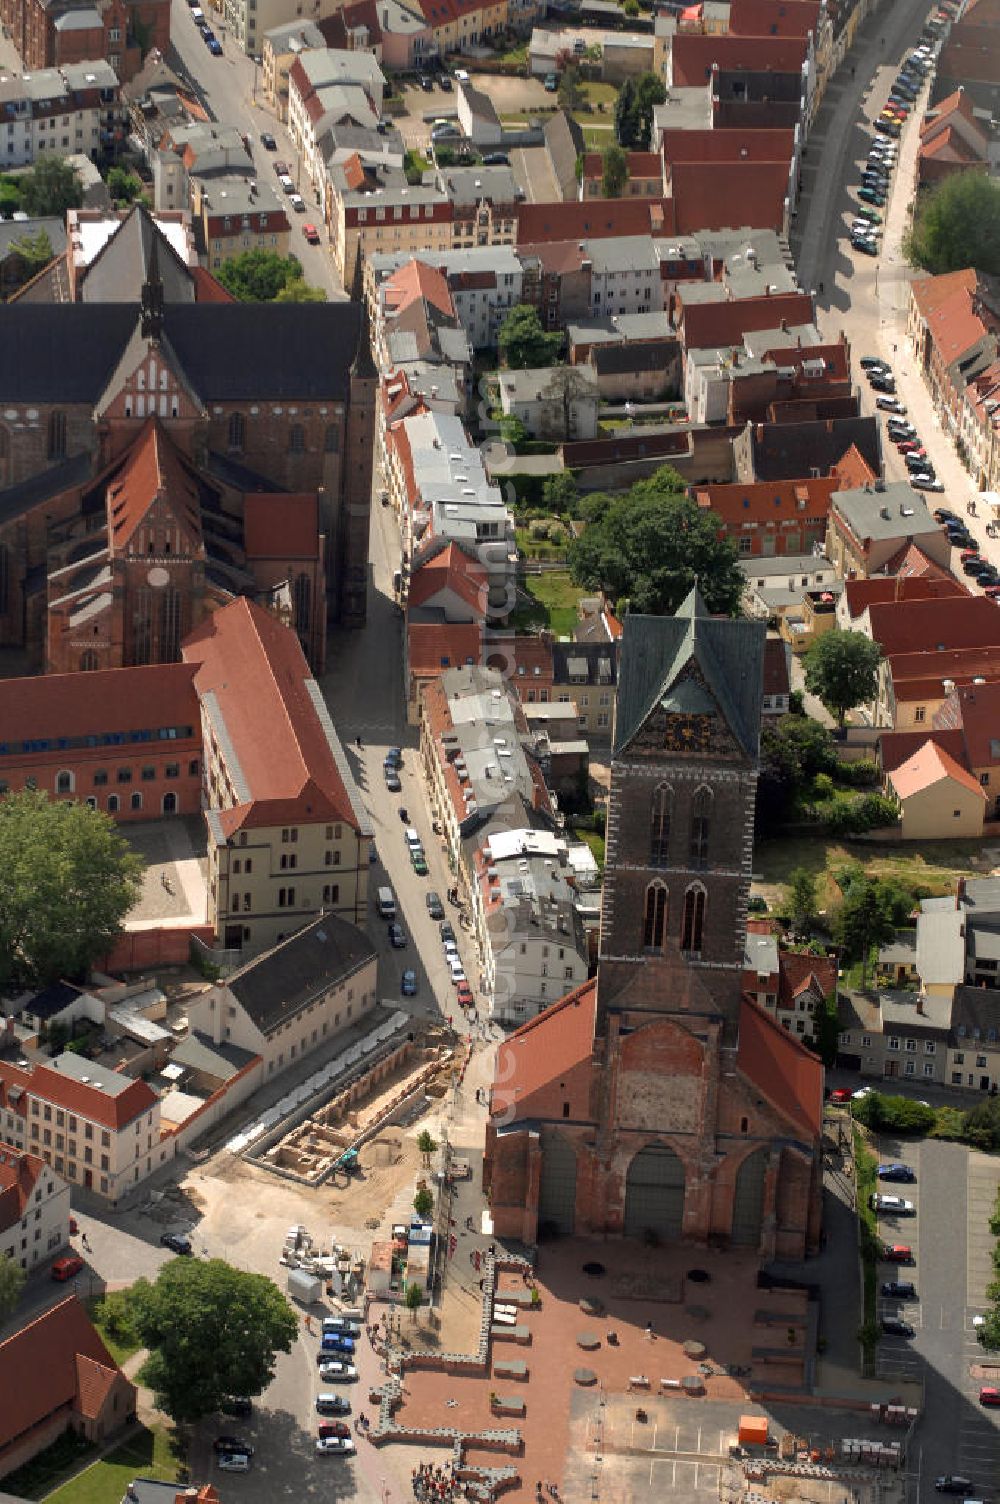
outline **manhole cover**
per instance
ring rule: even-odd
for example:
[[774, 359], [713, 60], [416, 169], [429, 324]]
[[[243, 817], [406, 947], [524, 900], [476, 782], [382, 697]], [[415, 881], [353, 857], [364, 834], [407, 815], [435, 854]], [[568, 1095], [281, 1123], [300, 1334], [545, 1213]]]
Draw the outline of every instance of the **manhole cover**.
[[688, 1271], [686, 1276], [689, 1281], [696, 1283], [706, 1283], [710, 1282], [711, 1276], [706, 1270], [696, 1268]]
[[606, 1273], [606, 1268], [602, 1263], [595, 1261], [585, 1263], [582, 1267], [585, 1274], [591, 1277], [598, 1278], [603, 1277]]

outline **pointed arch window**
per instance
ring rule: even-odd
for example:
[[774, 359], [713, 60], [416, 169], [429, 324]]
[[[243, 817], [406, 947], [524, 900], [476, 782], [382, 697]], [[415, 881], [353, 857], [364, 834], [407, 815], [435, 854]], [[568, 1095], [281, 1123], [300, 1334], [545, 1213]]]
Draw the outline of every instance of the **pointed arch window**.
[[668, 909], [668, 891], [665, 885], [657, 879], [646, 888], [643, 933], [643, 945], [646, 950], [662, 950], [665, 940]]
[[713, 794], [710, 788], [702, 784], [695, 792], [692, 803], [690, 853], [690, 866], [697, 868], [705, 867], [708, 862], [709, 837], [713, 800]]
[[706, 905], [706, 889], [699, 883], [689, 887], [685, 894], [681, 930], [681, 950], [689, 955], [700, 957], [702, 949], [704, 924]]
[[650, 865], [655, 866], [664, 866], [668, 864], [670, 831], [673, 808], [674, 791], [669, 784], [661, 783], [654, 789], [651, 808], [650, 849]]

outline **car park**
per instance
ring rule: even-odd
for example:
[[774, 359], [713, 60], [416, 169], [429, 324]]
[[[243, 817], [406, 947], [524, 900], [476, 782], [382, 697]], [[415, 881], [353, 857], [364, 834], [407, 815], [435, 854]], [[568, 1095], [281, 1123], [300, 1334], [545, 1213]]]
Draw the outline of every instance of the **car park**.
[[915, 1173], [910, 1166], [899, 1162], [891, 1162], [877, 1166], [877, 1174], [880, 1179], [901, 1182], [913, 1182], [916, 1178]]
[[908, 1338], [915, 1336], [915, 1330], [910, 1323], [900, 1318], [892, 1317], [882, 1317], [881, 1322], [882, 1331], [886, 1334]]
[[429, 890], [425, 895], [425, 902], [429, 915], [433, 920], [438, 921], [444, 919], [444, 908], [439, 895], [435, 890]]
[[325, 1353], [318, 1356], [319, 1368], [319, 1377], [324, 1383], [351, 1382], [357, 1378], [357, 1370], [353, 1364], [340, 1361], [330, 1361]]
[[192, 1255], [193, 1249], [190, 1238], [186, 1234], [180, 1233], [163, 1232], [160, 1238], [161, 1245], [167, 1247], [177, 1254], [182, 1255]]
[[914, 1215], [916, 1210], [913, 1202], [898, 1196], [873, 1193], [869, 1199], [870, 1208], [878, 1212], [893, 1215]]
[[898, 1264], [910, 1264], [914, 1262], [912, 1251], [909, 1245], [895, 1244], [885, 1244], [882, 1250], [882, 1258], [888, 1262]]
[[411, 969], [407, 969], [403, 971], [401, 979], [401, 992], [404, 997], [412, 997], [416, 995], [418, 988], [417, 975], [415, 971]]
[[388, 938], [392, 947], [398, 949], [406, 948], [407, 944], [407, 936], [399, 923], [391, 923], [388, 928]]
[[318, 1438], [315, 1444], [315, 1450], [318, 1455], [335, 1455], [344, 1456], [354, 1454], [356, 1447], [352, 1437], [331, 1436]]
[[887, 1298], [905, 1300], [913, 1300], [917, 1298], [915, 1285], [910, 1281], [891, 1280], [881, 1283], [881, 1294]]

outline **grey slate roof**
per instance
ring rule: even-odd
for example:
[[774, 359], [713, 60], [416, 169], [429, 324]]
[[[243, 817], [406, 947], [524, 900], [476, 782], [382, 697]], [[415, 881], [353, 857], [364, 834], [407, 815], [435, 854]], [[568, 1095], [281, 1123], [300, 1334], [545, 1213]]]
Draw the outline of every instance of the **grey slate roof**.
[[[749, 758], [756, 758], [759, 747], [765, 630], [764, 623], [711, 617], [696, 585], [673, 617], [626, 615], [620, 656], [615, 751], [620, 751], [638, 731], [658, 701], [665, 699], [691, 659], [700, 669], [725, 721]], [[704, 708], [684, 701], [675, 707], [687, 713]], [[687, 694], [687, 683], [680, 690]]]
[[230, 992], [262, 1032], [268, 1034], [331, 987], [353, 974], [376, 955], [375, 947], [361, 930], [332, 914], [324, 914], [263, 955], [251, 961], [231, 976], [226, 984]]
[[997, 1049], [1000, 1038], [1000, 991], [992, 988], [964, 986], [956, 987], [952, 1005], [950, 1044], [960, 1049], [972, 1043], [987, 1043]]
[[25, 1001], [23, 1009], [41, 1020], [46, 1020], [57, 1015], [81, 996], [81, 990], [63, 981], [58, 981], [42, 989]]
[[[233, 304], [167, 304], [164, 317], [164, 333], [192, 386], [206, 401], [346, 399], [349, 393], [349, 375], [358, 342], [362, 310], [354, 304], [271, 305]], [[136, 303], [73, 304], [52, 306], [14, 303], [0, 307], [0, 403], [92, 404], [105, 388], [141, 315]], [[66, 349], [74, 351], [74, 359], [66, 360]]]
[[5, 256], [13, 243], [44, 231], [49, 240], [54, 256], [62, 255], [66, 248], [67, 240], [64, 220], [57, 217], [38, 217], [24, 221], [0, 220], [0, 257]]

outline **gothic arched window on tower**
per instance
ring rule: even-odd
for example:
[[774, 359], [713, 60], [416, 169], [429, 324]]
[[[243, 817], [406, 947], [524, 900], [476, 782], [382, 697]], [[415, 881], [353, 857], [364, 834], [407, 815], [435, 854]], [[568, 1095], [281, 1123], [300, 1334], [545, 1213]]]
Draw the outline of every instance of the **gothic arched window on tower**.
[[690, 853], [690, 863], [694, 868], [707, 866], [710, 822], [713, 800], [712, 790], [702, 784], [695, 792], [692, 804]]
[[687, 889], [685, 895], [681, 929], [681, 950], [689, 955], [700, 956], [702, 949], [704, 922], [706, 903], [706, 892], [702, 884], [695, 884]]
[[653, 793], [651, 808], [650, 853], [650, 865], [661, 866], [668, 864], [670, 830], [674, 795], [671, 786], [663, 782], [657, 786]]
[[668, 890], [662, 882], [656, 881], [648, 886], [646, 891], [643, 932], [643, 945], [646, 950], [662, 950], [665, 938], [668, 906]]

